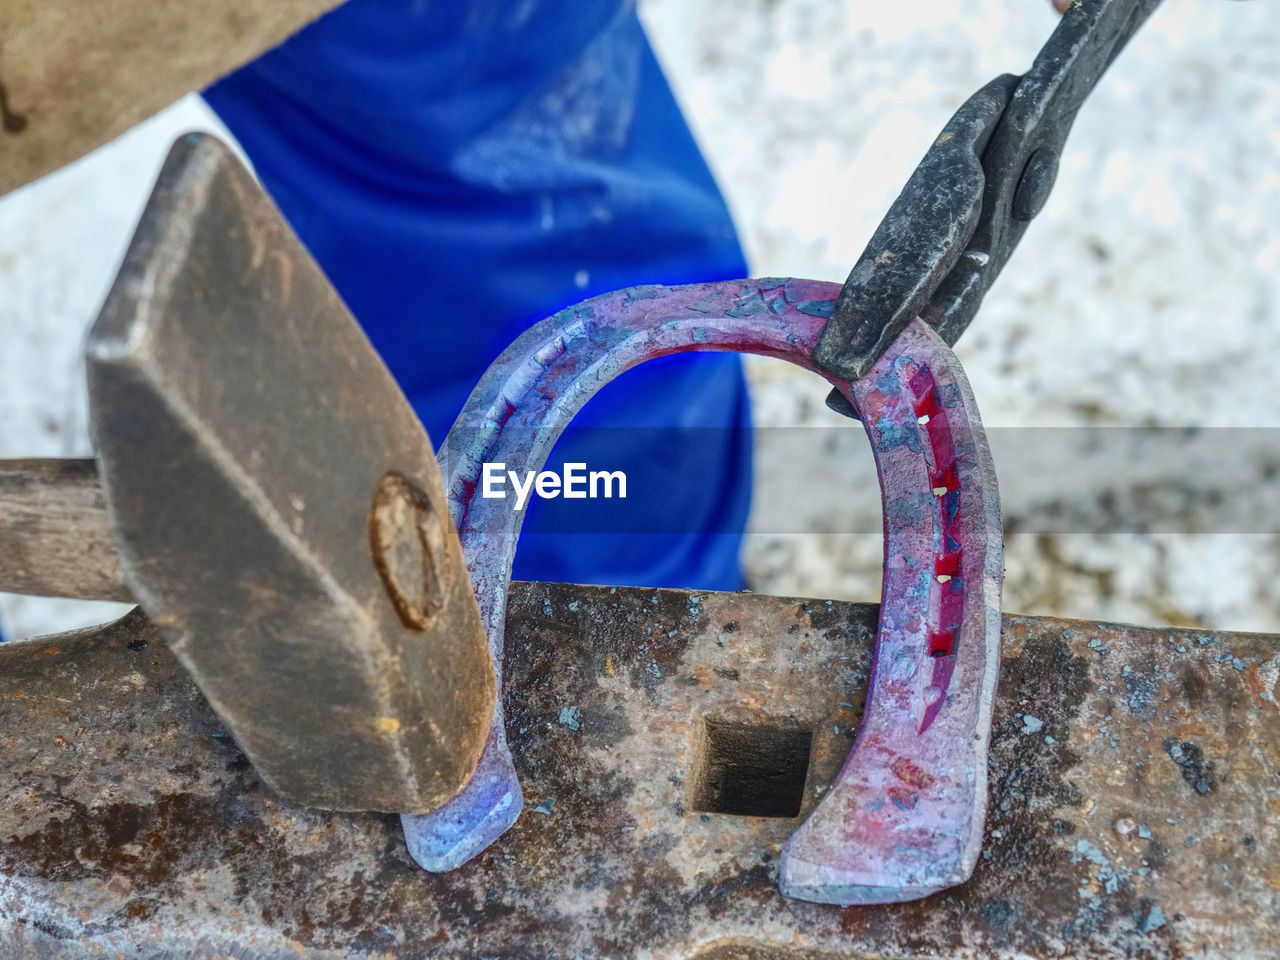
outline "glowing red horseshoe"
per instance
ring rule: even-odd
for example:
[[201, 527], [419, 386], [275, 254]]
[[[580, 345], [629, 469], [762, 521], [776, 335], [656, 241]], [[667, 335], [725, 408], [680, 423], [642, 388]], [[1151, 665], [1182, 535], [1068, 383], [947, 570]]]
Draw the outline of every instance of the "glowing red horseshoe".
[[[860, 413], [876, 459], [884, 503], [885, 557], [880, 629], [861, 728], [838, 780], [783, 848], [779, 883], [785, 895], [839, 905], [914, 899], [967, 879], [978, 857], [986, 806], [987, 752], [999, 658], [1000, 594], [1003, 561], [999, 507], [994, 471], [972, 394], [955, 356], [934, 331], [918, 319], [908, 326], [865, 378], [854, 383], [830, 379]], [[675, 287], [633, 288], [588, 300], [530, 328], [487, 370], [446, 440], [439, 457], [500, 680], [506, 593], [522, 516], [507, 501], [474, 497], [485, 462], [502, 462], [515, 472], [540, 471], [557, 436], [594, 392], [623, 371], [647, 359], [688, 349], [746, 352], [775, 356], [813, 370], [809, 355], [834, 306], [840, 285], [812, 281], [772, 279]], [[485, 752], [468, 787], [437, 812], [403, 818], [409, 851], [427, 870], [450, 870], [478, 853], [516, 821], [523, 800], [506, 743], [500, 699]]]

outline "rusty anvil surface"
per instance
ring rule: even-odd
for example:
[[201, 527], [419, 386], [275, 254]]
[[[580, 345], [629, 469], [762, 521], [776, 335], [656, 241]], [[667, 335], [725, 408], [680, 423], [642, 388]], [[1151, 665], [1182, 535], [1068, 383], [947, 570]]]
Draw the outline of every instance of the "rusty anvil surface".
[[518, 824], [480, 857], [453, 873], [429, 875], [409, 861], [395, 816], [327, 813], [291, 805], [264, 785], [140, 611], [105, 627], [0, 647], [0, 917], [0, 955], [33, 958], [564, 957], [735, 958], [857, 956], [1277, 957], [1280, 950], [1280, 643], [1277, 638], [1007, 616], [991, 761], [991, 797], [983, 857], [970, 883], [916, 903], [847, 909], [786, 900], [775, 889], [778, 848], [838, 771], [858, 725], [876, 623], [876, 606], [734, 594], [516, 583], [507, 619], [507, 725], [529, 806]]

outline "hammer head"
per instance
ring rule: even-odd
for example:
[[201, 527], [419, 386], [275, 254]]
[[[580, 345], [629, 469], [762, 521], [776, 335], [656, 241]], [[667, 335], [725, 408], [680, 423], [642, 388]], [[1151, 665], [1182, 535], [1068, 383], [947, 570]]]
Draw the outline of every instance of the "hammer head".
[[306, 805], [338, 810], [428, 812], [458, 793], [476, 768], [493, 712], [496, 681], [476, 603], [429, 438], [391, 376], [341, 300], [262, 190], [224, 145], [194, 134], [174, 146], [86, 348], [92, 425], [107, 501], [128, 585], [260, 773], [276, 790]]

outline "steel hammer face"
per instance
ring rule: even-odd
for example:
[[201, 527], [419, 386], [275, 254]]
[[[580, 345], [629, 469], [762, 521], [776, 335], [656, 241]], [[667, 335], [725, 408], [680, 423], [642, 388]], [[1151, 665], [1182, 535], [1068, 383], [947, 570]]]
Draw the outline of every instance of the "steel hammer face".
[[192, 135], [174, 146], [87, 346], [92, 430], [111, 520], [128, 585], [256, 767], [276, 790], [304, 804], [328, 809], [425, 812], [454, 796], [475, 771], [495, 701], [495, 676], [430, 441], [401, 392], [344, 304], [249, 173], [216, 139]]

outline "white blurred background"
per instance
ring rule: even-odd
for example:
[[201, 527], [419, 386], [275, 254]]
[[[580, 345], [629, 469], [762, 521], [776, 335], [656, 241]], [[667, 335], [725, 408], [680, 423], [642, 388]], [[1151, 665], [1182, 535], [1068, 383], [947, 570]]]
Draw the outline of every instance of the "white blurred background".
[[[1068, 141], [1057, 186], [958, 347], [988, 427], [1180, 426], [1280, 428], [1276, 389], [1280, 364], [1280, 6], [1273, 0], [1166, 0], [1093, 93]], [[1023, 73], [1057, 21], [1047, 0], [902, 0], [641, 0], [641, 13], [680, 100], [733, 209], [754, 275], [843, 279], [885, 210], [946, 119], [971, 92], [1001, 72]], [[76, 164], [0, 200], [0, 457], [89, 455], [80, 350], [168, 145], [182, 131], [220, 128], [201, 100], [191, 96]], [[1273, 516], [1263, 533], [1009, 533], [1005, 609], [1019, 612], [1280, 633], [1280, 527]], [[820, 379], [780, 363], [750, 361], [757, 422], [764, 428], [757, 446], [757, 505], [796, 503], [795, 533], [753, 533], [744, 559], [758, 592], [870, 600], [878, 598], [881, 541], [875, 529], [879, 497], [861, 431], [825, 410]], [[10, 639], [107, 620], [119, 607], [0, 595], [0, 623]], [[1140, 464], [1117, 462], [1101, 494], [1138, 503], [1146, 490]], [[1042, 477], [1048, 503], [1078, 496], [1086, 513], [1100, 494], [1097, 481], [1079, 489], [1057, 471]], [[1190, 469], [1185, 482], [1218, 494], [1253, 475], [1225, 477], [1211, 465]], [[996, 466], [1016, 460], [1018, 430], [994, 432]], [[1006, 515], [1010, 530], [1034, 526], [1035, 516]], [[1259, 483], [1275, 476], [1259, 463]]]

